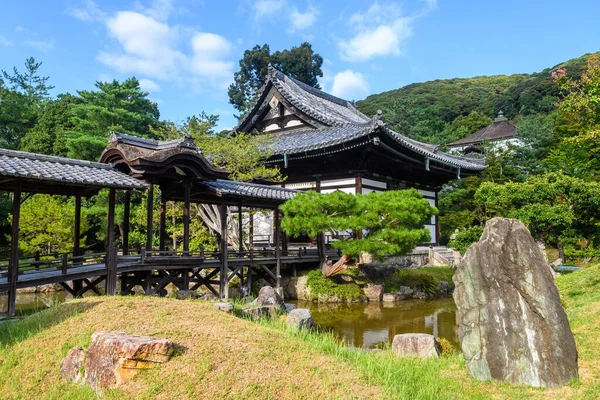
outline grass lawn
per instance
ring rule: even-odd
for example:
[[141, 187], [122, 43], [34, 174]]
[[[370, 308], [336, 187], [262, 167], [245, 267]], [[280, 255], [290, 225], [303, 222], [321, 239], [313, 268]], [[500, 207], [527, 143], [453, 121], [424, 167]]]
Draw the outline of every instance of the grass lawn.
[[286, 330], [283, 320], [252, 322], [214, 310], [212, 304], [200, 301], [144, 297], [96, 297], [73, 300], [14, 322], [0, 324], [0, 399], [88, 399], [99, 398], [92, 390], [84, 386], [61, 382], [59, 374], [59, 362], [72, 346], [88, 346], [91, 333], [100, 330], [122, 330], [132, 333], [169, 338], [179, 346], [174, 359], [157, 369], [143, 372], [120, 388], [106, 391], [104, 399], [155, 399], [286, 398], [453, 399], [525, 398], [542, 399], [600, 399], [600, 337], [597, 330], [600, 317], [600, 265], [595, 265], [561, 277], [557, 280], [576, 339], [580, 357], [580, 381], [560, 389], [546, 390], [475, 381], [467, 374], [462, 356], [458, 355], [432, 360], [398, 359], [388, 351], [369, 353], [348, 350], [330, 336], [318, 333], [297, 333]]

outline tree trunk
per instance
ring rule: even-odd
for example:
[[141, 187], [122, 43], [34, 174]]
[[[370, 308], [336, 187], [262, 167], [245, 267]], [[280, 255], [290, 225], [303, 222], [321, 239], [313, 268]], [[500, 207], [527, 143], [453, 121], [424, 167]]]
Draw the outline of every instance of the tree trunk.
[[351, 257], [350, 257], [346, 255], [342, 255], [342, 256], [335, 264], [331, 265], [332, 266], [327, 265], [322, 266], [322, 270], [325, 277], [328, 277], [338, 272], [343, 269], [347, 269], [348, 267], [348, 262], [351, 261]]
[[[197, 213], [209, 230], [218, 235], [221, 233], [221, 224], [218, 207], [217, 205], [209, 204], [200, 204], [202, 205], [195, 204]], [[227, 221], [228, 241], [231, 246], [239, 251], [243, 250], [245, 245], [239, 237], [239, 231], [236, 220], [233, 217], [230, 208], [227, 206]], [[240, 244], [242, 244], [242, 248], [240, 248]]]

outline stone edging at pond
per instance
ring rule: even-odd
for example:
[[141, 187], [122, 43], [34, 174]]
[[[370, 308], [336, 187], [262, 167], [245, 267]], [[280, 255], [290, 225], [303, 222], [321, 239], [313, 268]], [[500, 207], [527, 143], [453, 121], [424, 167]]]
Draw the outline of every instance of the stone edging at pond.
[[282, 285], [285, 299], [294, 300], [299, 300], [323, 303], [342, 303], [365, 302], [392, 302], [415, 299], [420, 300], [425, 300], [451, 297], [454, 287], [448, 282], [443, 280], [436, 282], [436, 290], [424, 290], [424, 288], [419, 286], [400, 286], [399, 291], [389, 292], [385, 292], [385, 285], [380, 283], [365, 283], [360, 289], [362, 293], [359, 296], [350, 298], [331, 294], [326, 295], [324, 294], [312, 295], [307, 275], [282, 279]]

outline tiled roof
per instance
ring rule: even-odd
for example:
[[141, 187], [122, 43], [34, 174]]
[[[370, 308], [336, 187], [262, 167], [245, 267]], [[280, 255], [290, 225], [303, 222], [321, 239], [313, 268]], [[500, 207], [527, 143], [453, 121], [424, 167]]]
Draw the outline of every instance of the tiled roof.
[[119, 143], [154, 150], [165, 150], [179, 147], [184, 148], [198, 149], [195, 145], [190, 137], [184, 137], [167, 141], [160, 141], [112, 131], [110, 133], [109, 143]]
[[359, 111], [352, 102], [331, 95], [286, 75], [269, 65], [268, 72], [265, 83], [259, 92], [256, 102], [244, 116], [233, 131], [240, 130], [257, 111], [261, 106], [263, 100], [263, 96], [271, 86], [275, 87], [283, 97], [299, 110], [325, 125], [332, 126], [342, 126], [352, 123], [358, 124], [369, 122], [371, 119]]
[[140, 181], [114, 169], [110, 165], [94, 162], [15, 151], [0, 148], [0, 176], [6, 176], [44, 181], [78, 185], [87, 185], [101, 187], [137, 189], [145, 189], [146, 185]]
[[282, 188], [274, 186], [265, 185], [241, 182], [220, 179], [215, 181], [205, 181], [200, 184], [208, 187], [220, 196], [238, 196], [252, 198], [275, 200], [285, 201], [291, 199], [299, 192], [295, 190]]
[[452, 155], [438, 151], [438, 146], [419, 142], [397, 133], [374, 120], [375, 123], [356, 125], [348, 125], [341, 127], [313, 130], [308, 129], [289, 132], [278, 135], [273, 145], [275, 154], [294, 154], [307, 152], [342, 144], [375, 133], [381, 133], [386, 135], [402, 146], [440, 163], [466, 169], [479, 171], [486, 168], [484, 160]]
[[488, 141], [495, 141], [509, 139], [519, 136], [519, 134], [515, 126], [506, 120], [496, 120], [491, 124], [464, 138], [448, 144], [449, 147], [467, 146], [473, 144], [479, 144]]

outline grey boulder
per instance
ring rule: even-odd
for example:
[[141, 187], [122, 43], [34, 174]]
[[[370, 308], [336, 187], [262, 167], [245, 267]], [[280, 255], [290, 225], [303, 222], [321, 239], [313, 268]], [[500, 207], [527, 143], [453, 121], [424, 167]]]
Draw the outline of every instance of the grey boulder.
[[460, 343], [470, 374], [478, 380], [494, 380], [540, 387], [559, 387], [578, 377], [576, 346], [553, 276], [542, 252], [525, 226], [515, 219], [494, 218], [488, 222], [480, 240], [469, 248], [459, 265], [453, 279], [456, 286], [453, 296], [457, 307]]

